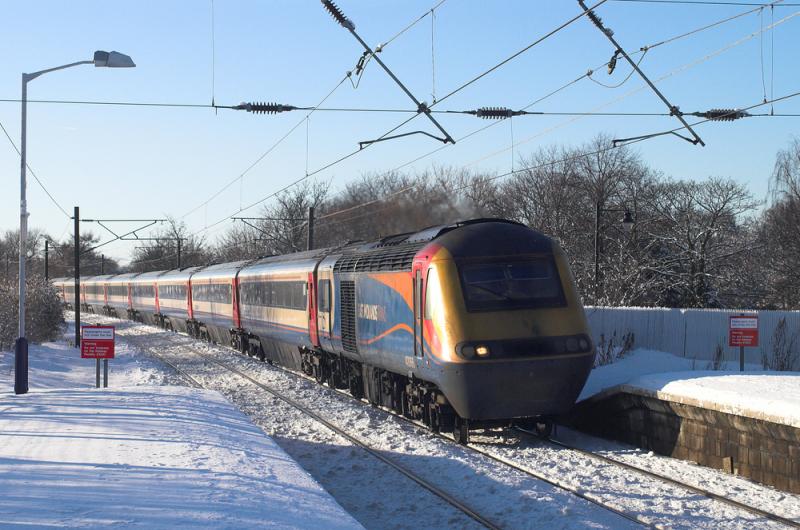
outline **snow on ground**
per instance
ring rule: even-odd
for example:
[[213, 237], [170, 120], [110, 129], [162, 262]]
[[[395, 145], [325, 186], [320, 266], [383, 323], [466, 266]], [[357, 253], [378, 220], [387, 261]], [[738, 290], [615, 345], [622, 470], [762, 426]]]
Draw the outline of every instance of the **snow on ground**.
[[[110, 389], [94, 389], [94, 361], [80, 359], [77, 350], [61, 343], [30, 346], [30, 393], [18, 397], [8, 390], [0, 395], [0, 527], [47, 526], [101, 527], [125, 525], [152, 528], [242, 528], [265, 527], [290, 528], [356, 528], [360, 527], [305, 470], [217, 392], [173, 386], [155, 386], [175, 378], [159, 371], [157, 364], [121, 341], [116, 342], [118, 358], [111, 361]], [[0, 364], [0, 387], [13, 389], [13, 353], [3, 352]]]
[[[63, 341], [40, 344], [31, 344], [29, 348], [29, 384], [31, 389], [58, 388], [95, 388], [95, 361], [90, 359], [81, 359], [78, 351], [67, 344], [67, 340], [74, 337], [74, 326], [71, 322], [63, 334]], [[141, 354], [123, 342], [117, 341], [115, 348], [116, 358], [109, 361], [109, 386], [114, 387], [119, 386], [171, 384], [177, 380], [171, 372], [165, 372], [161, 364]], [[0, 352], [0, 388], [13, 388], [14, 356], [12, 352]]]
[[[370, 528], [440, 528], [465, 526], [455, 513], [448, 516], [436, 502], [390, 470], [386, 469], [311, 420], [287, 409], [277, 401], [258, 395], [258, 390], [191, 353], [192, 347], [231, 364], [316, 411], [476, 509], [501, 526], [512, 528], [621, 528], [630, 523], [537, 480], [510, 469], [390, 415], [291, 374], [237, 354], [227, 349], [204, 344], [183, 336], [136, 324], [118, 322], [123, 339], [147, 348], [155, 348], [208, 385], [220, 391], [268, 432], [348, 509], [361, 523]], [[474, 438], [484, 449], [590, 494], [615, 507], [640, 516], [652, 524], [673, 528], [778, 528], [778, 524], [669, 485], [543, 442], [490, 432]], [[644, 462], [662, 462], [677, 479], [686, 479], [724, 495], [732, 492], [738, 500], [795, 518], [800, 518], [800, 497], [782, 493], [744, 479], [679, 461], [642, 453], [620, 444], [609, 444], [603, 448], [642, 467], [655, 467]]]
[[654, 396], [664, 400], [684, 403], [738, 415], [780, 423], [800, 428], [800, 372], [765, 372], [756, 365], [745, 365], [746, 372], [738, 372], [730, 365], [727, 370], [698, 370], [694, 360], [656, 351], [637, 349], [611, 364], [594, 368], [578, 400], [587, 399], [598, 394], [622, 390]]

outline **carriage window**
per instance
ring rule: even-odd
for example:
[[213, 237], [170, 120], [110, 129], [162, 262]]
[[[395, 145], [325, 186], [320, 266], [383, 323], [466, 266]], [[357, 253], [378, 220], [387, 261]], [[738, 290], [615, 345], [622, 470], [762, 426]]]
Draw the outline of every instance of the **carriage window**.
[[225, 304], [230, 304], [231, 302], [232, 294], [231, 285], [226, 283], [219, 283], [215, 284], [193, 284], [193, 298], [197, 301], [202, 301]]
[[256, 280], [247, 282], [242, 282], [239, 287], [242, 305], [248, 305], [304, 310], [306, 309], [307, 287], [304, 281], [273, 281]]
[[460, 265], [462, 283], [467, 309], [473, 311], [565, 306], [565, 302], [560, 280], [554, 261], [550, 258], [536, 258], [510, 262], [496, 262]]
[[320, 280], [318, 283], [318, 289], [319, 311], [324, 312], [330, 312], [331, 303], [330, 280]]
[[159, 297], [163, 299], [180, 300], [186, 300], [187, 289], [185, 284], [174, 284], [172, 285], [159, 285], [158, 289]]
[[153, 285], [143, 284], [139, 285], [134, 285], [132, 291], [133, 289], [133, 296], [139, 298], [155, 298], [155, 290]]

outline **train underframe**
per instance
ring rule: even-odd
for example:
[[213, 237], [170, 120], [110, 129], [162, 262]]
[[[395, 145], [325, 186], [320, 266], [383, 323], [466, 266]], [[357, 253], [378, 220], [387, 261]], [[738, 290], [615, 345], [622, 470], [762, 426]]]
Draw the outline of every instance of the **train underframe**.
[[[501, 427], [518, 426], [532, 430], [541, 436], [547, 437], [551, 432], [553, 423], [551, 418], [545, 417], [478, 421], [461, 418], [449, 403], [446, 397], [435, 384], [379, 368], [329, 352], [303, 347], [297, 347], [298, 366], [286, 366], [313, 378], [317, 383], [338, 390], [346, 390], [356, 399], [365, 400], [374, 407], [382, 407], [407, 418], [421, 422], [435, 433], [450, 432], [459, 444], [469, 444], [470, 430]], [[231, 342], [223, 341], [227, 345], [244, 354], [272, 364], [274, 360], [266, 353], [261, 338], [241, 330], [229, 330]], [[210, 342], [217, 342], [212, 331], [203, 323], [196, 320], [186, 320], [186, 333], [194, 338]], [[154, 323], [163, 329], [178, 331], [170, 318], [156, 313]], [[114, 307], [104, 306], [103, 314], [119, 318]], [[142, 322], [141, 316], [129, 310], [128, 319]]]

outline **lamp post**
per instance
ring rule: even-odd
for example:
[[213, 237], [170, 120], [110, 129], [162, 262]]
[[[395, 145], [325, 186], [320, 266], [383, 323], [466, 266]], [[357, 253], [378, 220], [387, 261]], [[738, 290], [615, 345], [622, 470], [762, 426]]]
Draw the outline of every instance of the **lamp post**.
[[594, 233], [594, 293], [595, 303], [597, 303], [599, 295], [599, 282], [600, 272], [599, 268], [600, 246], [600, 228], [601, 214], [604, 212], [625, 212], [621, 222], [623, 230], [627, 233], [631, 230], [635, 222], [632, 214], [628, 208], [603, 208], [599, 200], [596, 201]]
[[26, 271], [25, 258], [27, 238], [27, 221], [28, 217], [26, 195], [26, 138], [27, 98], [27, 83], [46, 73], [86, 64], [92, 64], [97, 67], [124, 68], [136, 66], [129, 56], [116, 52], [96, 51], [92, 60], [80, 61], [31, 73], [22, 73], [20, 168], [20, 217], [19, 262], [19, 329], [18, 338], [15, 343], [15, 394], [26, 394], [28, 390], [28, 344], [25, 335], [25, 315]]

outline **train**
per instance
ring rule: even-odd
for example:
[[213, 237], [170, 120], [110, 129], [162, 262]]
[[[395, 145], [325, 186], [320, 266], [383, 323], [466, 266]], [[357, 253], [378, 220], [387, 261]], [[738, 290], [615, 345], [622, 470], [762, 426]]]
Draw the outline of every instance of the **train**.
[[[435, 432], [452, 432], [457, 441], [467, 444], [472, 430], [520, 424], [548, 435], [554, 418], [567, 412], [574, 404], [594, 363], [595, 351], [582, 304], [564, 252], [555, 240], [520, 223], [501, 219], [474, 219], [363, 242], [244, 261], [165, 271], [82, 277], [79, 296], [82, 310], [147, 323], [226, 346], [253, 357], [303, 373], [332, 388], [347, 390], [354, 397], [424, 423]], [[52, 280], [67, 306], [75, 303], [74, 278]]]

